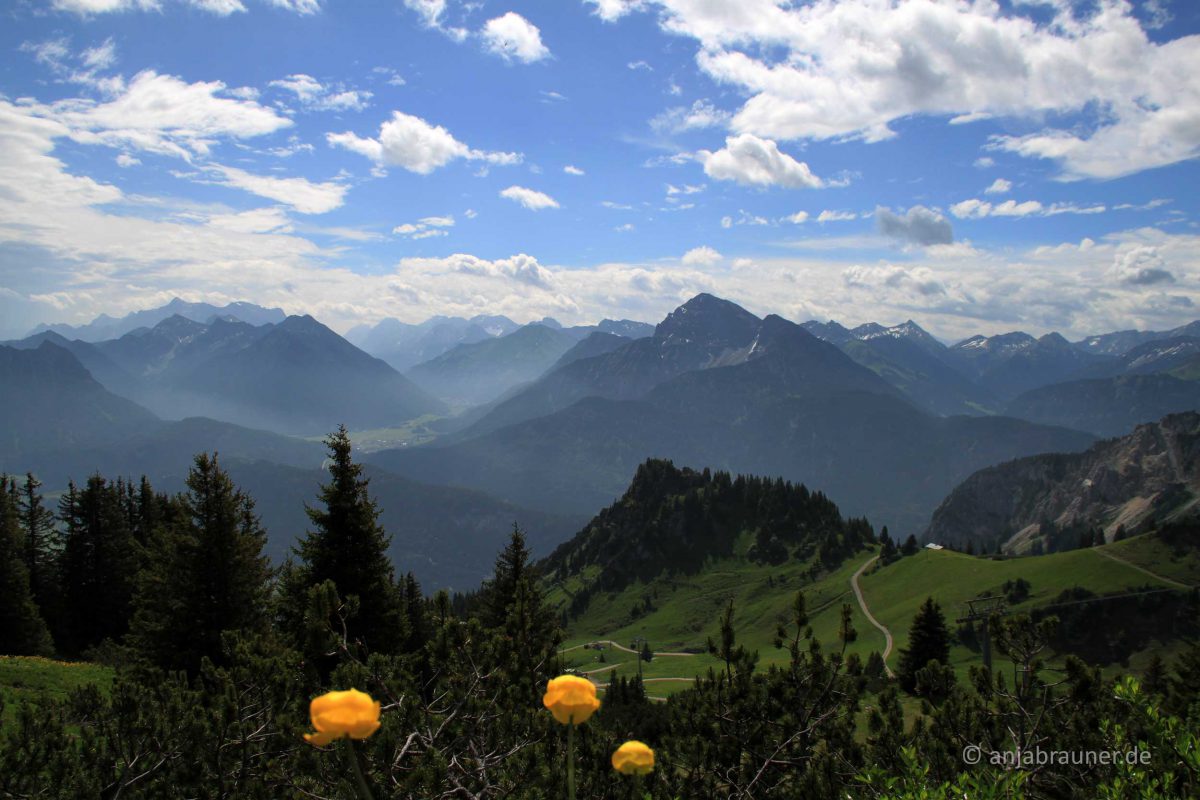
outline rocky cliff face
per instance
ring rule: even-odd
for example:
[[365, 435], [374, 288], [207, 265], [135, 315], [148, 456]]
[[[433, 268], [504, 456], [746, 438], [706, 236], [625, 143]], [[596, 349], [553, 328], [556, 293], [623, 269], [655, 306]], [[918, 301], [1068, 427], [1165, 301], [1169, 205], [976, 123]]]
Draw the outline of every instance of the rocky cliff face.
[[1200, 510], [1200, 413], [1189, 412], [1165, 417], [1157, 422], [1138, 426], [1131, 435], [1103, 441], [1082, 453], [1034, 456], [1013, 461], [976, 472], [954, 490], [935, 511], [924, 540], [959, 545], [1004, 542], [1006, 551], [1025, 552], [1053, 531], [1099, 528], [1110, 542], [1120, 525], [1133, 534], [1163, 520]]

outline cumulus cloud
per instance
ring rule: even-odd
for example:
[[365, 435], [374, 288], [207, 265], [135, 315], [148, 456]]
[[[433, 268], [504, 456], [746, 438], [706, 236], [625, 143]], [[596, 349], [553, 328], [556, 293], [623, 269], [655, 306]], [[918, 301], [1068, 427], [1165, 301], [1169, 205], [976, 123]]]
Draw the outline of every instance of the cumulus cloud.
[[417, 174], [427, 174], [457, 159], [481, 160], [491, 164], [508, 165], [519, 163], [523, 157], [518, 153], [476, 151], [458, 140], [443, 127], [433, 125], [418, 117], [395, 111], [391, 119], [382, 125], [377, 138], [363, 138], [351, 132], [326, 134], [328, 143], [360, 154], [383, 166], [398, 166]]
[[709, 177], [719, 180], [732, 180], [744, 185], [757, 186], [781, 186], [787, 188], [821, 188], [822, 180], [813, 174], [806, 163], [800, 162], [780, 151], [774, 141], [762, 139], [749, 133], [727, 138], [725, 147], [715, 152], [701, 151], [697, 154], [703, 162], [705, 172]]
[[1115, 255], [1113, 268], [1116, 275], [1122, 283], [1138, 286], [1147, 286], [1164, 283], [1174, 283], [1175, 277], [1166, 267], [1166, 263], [1158, 249], [1152, 246], [1137, 246]]
[[837, 221], [851, 221], [858, 218], [858, 214], [854, 212], [831, 210], [823, 210], [818, 216], [817, 221], [821, 223]]
[[794, 224], [803, 224], [808, 220], [810, 215], [807, 211], [799, 211], [784, 218], [785, 220]]
[[569, 175], [576, 176], [583, 176], [586, 172], [582, 169], [573, 165], [567, 165], [563, 167], [563, 172]]
[[514, 185], [503, 190], [499, 193], [501, 197], [511, 200], [530, 210], [536, 211], [551, 208], [560, 208], [558, 202], [545, 193], [524, 187]]
[[690, 266], [711, 266], [720, 262], [723, 257], [720, 253], [711, 247], [707, 246], [699, 246], [688, 251], [681, 257], [681, 263]]
[[451, 216], [429, 216], [421, 219], [414, 223], [408, 223], [397, 226], [392, 230], [394, 234], [405, 236], [412, 239], [419, 239], [448, 236], [448, 228], [455, 226], [455, 219]]
[[1002, 178], [997, 178], [991, 185], [984, 190], [984, 194], [1004, 194], [1011, 190], [1012, 186], [1011, 182]]
[[924, 246], [942, 244], [949, 244], [953, 242], [953, 233], [951, 223], [941, 214], [920, 205], [910, 207], [904, 215], [898, 215], [887, 208], [880, 206], [875, 209], [875, 216], [879, 232], [886, 236]]
[[225, 138], [242, 139], [269, 134], [293, 125], [291, 120], [254, 101], [221, 96], [227, 87], [220, 81], [187, 83], [176, 77], [147, 70], [137, 74], [122, 91], [104, 102], [78, 98], [60, 101], [48, 106], [33, 106], [37, 114], [57, 120], [71, 129], [71, 137], [83, 144], [99, 144], [171, 155], [190, 160], [194, 155], [206, 155], [212, 141]]
[[925, 267], [909, 268], [889, 264], [877, 266], [852, 266], [843, 271], [842, 276], [843, 282], [849, 287], [875, 289], [900, 289], [926, 296], [945, 294], [946, 290], [942, 283], [933, 275], [932, 271]]
[[[1025, 156], [1059, 161], [1067, 177], [1111, 178], [1200, 156], [1200, 84], [1188, 77], [1200, 71], [1200, 38], [1189, 36], [1159, 43], [1148, 38], [1131, 3], [1113, 0], [1095, 4], [1086, 17], [1070, 2], [1018, 3], [913, 0], [782, 3], [777, 0], [741, 0], [735, 4], [689, 0], [591, 0], [599, 17], [612, 22], [637, 9], [657, 9], [660, 27], [672, 34], [691, 37], [700, 44], [696, 62], [709, 77], [751, 95], [731, 121], [732, 130], [774, 140], [859, 138], [874, 143], [894, 136], [892, 122], [917, 115], [948, 116], [959, 122], [988, 117], [1043, 119], [1048, 111], [1066, 118], [1062, 126], [1022, 136], [998, 135], [993, 146]], [[1068, 115], [1082, 115], [1087, 123], [1078, 127]]]
[[501, 16], [487, 21], [481, 33], [487, 50], [509, 61], [515, 60], [528, 64], [550, 57], [550, 51], [542, 42], [539, 29], [519, 14], [510, 11]]

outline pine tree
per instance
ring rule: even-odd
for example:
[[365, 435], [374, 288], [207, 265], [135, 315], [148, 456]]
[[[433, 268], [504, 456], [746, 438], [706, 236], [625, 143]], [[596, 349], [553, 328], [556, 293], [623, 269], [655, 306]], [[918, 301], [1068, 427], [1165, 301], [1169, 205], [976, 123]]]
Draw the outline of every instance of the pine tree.
[[[305, 507], [313, 527], [295, 550], [299, 561], [286, 577], [284, 588], [285, 602], [304, 608], [308, 589], [325, 581], [333, 582], [341, 600], [350, 602], [356, 610], [346, 621], [348, 640], [374, 652], [395, 653], [405, 640], [405, 620], [391, 562], [386, 554], [390, 539], [378, 521], [380, 511], [368, 491], [369, 480], [362, 475], [363, 467], [351, 460], [351, 442], [346, 428], [342, 426], [325, 440], [331, 460], [329, 483], [323, 485], [319, 494], [321, 508]], [[293, 618], [284, 621], [287, 627], [296, 628], [298, 621]], [[303, 639], [301, 631], [292, 629], [291, 634]]]
[[60, 646], [64, 653], [75, 656], [106, 639], [117, 641], [128, 631], [139, 559], [129, 513], [126, 483], [109, 484], [101, 475], [93, 475], [81, 492], [72, 482], [59, 504], [59, 515], [66, 528], [62, 562], [63, 593], [62, 638]]
[[4, 478], [0, 483], [4, 488], [0, 493], [0, 586], [4, 587], [4, 598], [0, 605], [0, 655], [52, 655], [53, 645], [49, 631], [33, 599], [24, 557], [22, 537], [16, 509]]
[[221, 661], [221, 636], [227, 632], [256, 632], [267, 627], [266, 601], [272, 572], [262, 550], [267, 537], [253, 510], [253, 500], [235, 487], [227, 474], [220, 469], [216, 455], [198, 454], [187, 480], [188, 491], [175, 500], [178, 510], [170, 527], [154, 540], [151, 566], [141, 573], [129, 641], [145, 659], [164, 668], [197, 671], [203, 658]]
[[900, 651], [900, 659], [897, 675], [902, 688], [911, 694], [915, 691], [917, 682], [917, 672], [925, 667], [930, 662], [935, 660], [945, 666], [949, 661], [949, 637], [944, 616], [938, 604], [930, 596], [923, 604], [914, 618], [909, 633], [909, 647]]
[[23, 554], [32, 594], [44, 617], [50, 620], [56, 617], [59, 609], [59, 584], [56, 573], [59, 550], [58, 533], [53, 512], [44, 506], [40, 490], [42, 483], [31, 473], [26, 473], [25, 482], [20, 491], [18, 503], [18, 514], [24, 536], [23, 545]]
[[483, 587], [482, 620], [486, 626], [495, 630], [503, 639], [505, 648], [511, 655], [511, 666], [515, 679], [524, 682], [532, 697], [537, 697], [544, 674], [555, 663], [557, 647], [562, 638], [556, 617], [545, 601], [523, 532], [515, 523], [508, 543], [497, 558], [493, 576]]
[[744, 646], [737, 645], [735, 629], [733, 621], [734, 613], [734, 602], [730, 599], [721, 617], [719, 625], [719, 640], [715, 640], [710, 636], [707, 641], [707, 648], [710, 654], [716, 656], [725, 662], [726, 679], [731, 679], [734, 669], [747, 662], [750, 657]]
[[915, 537], [915, 535], [910, 534], [905, 541], [901, 549], [901, 554], [904, 556], [908, 556], [915, 555], [919, 550], [919, 546]]

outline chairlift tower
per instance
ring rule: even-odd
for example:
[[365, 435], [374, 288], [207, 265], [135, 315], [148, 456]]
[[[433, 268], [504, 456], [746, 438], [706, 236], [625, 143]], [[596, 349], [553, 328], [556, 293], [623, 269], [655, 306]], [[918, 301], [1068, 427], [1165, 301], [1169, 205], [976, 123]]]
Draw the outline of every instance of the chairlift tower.
[[982, 655], [985, 669], [990, 673], [992, 669], [992, 664], [990, 634], [990, 619], [994, 616], [1001, 616], [1007, 613], [1006, 608], [1006, 597], [998, 596], [988, 596], [967, 601], [968, 609], [967, 614], [957, 620], [958, 624], [980, 622], [982, 629]]

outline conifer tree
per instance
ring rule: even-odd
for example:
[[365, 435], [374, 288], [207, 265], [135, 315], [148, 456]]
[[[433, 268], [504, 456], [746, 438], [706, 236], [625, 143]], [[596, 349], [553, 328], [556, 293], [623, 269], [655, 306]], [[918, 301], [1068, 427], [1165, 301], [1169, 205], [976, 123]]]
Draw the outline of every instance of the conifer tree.
[[33, 597], [45, 618], [50, 619], [57, 616], [59, 601], [59, 584], [56, 574], [59, 545], [54, 513], [44, 506], [40, 490], [42, 483], [31, 473], [26, 473], [25, 481], [19, 493], [18, 514], [24, 536], [23, 545], [23, 555]]
[[204, 657], [220, 661], [222, 634], [233, 631], [252, 632], [266, 628], [266, 600], [272, 573], [267, 558], [261, 553], [267, 536], [253, 510], [253, 500], [235, 487], [228, 475], [220, 469], [216, 455], [198, 454], [187, 480], [188, 491], [175, 500], [179, 510], [171, 526], [156, 538], [149, 568], [141, 572], [129, 641], [145, 659], [164, 668], [196, 671]]
[[531, 554], [522, 531], [515, 523], [508, 543], [497, 558], [493, 576], [483, 587], [483, 623], [503, 637], [505, 649], [509, 651], [515, 678], [525, 683], [532, 696], [537, 696], [543, 675], [553, 664], [561, 635], [555, 615], [547, 605], [531, 562]]
[[[309, 587], [328, 581], [334, 583], [340, 600], [349, 602], [356, 610], [346, 621], [348, 640], [376, 652], [395, 653], [405, 641], [405, 619], [392, 565], [387, 555], [390, 538], [379, 523], [379, 510], [368, 492], [369, 480], [362, 475], [363, 467], [351, 460], [352, 445], [345, 425], [325, 439], [331, 461], [329, 483], [323, 485], [319, 494], [321, 507], [305, 507], [313, 526], [295, 551], [300, 560], [285, 576], [283, 591], [286, 602], [303, 604]], [[297, 620], [285, 618], [284, 625], [293, 629], [299, 624]], [[300, 630], [291, 630], [292, 635], [303, 637]]]
[[900, 660], [897, 674], [901, 687], [911, 694], [917, 689], [917, 673], [930, 662], [935, 660], [945, 666], [949, 661], [949, 637], [944, 616], [939, 605], [929, 596], [914, 617], [909, 634], [909, 646], [900, 652]]
[[919, 546], [914, 534], [910, 534], [905, 541], [901, 549], [902, 556], [908, 556], [915, 555], [919, 550]]
[[0, 655], [52, 655], [53, 644], [47, 627], [32, 596], [23, 552], [21, 531], [17, 516], [17, 511], [7, 487], [8, 482], [5, 477], [0, 483], [5, 488], [0, 493], [0, 586], [4, 587], [4, 597], [0, 605]]
[[66, 528], [62, 562], [63, 593], [62, 638], [60, 649], [71, 656], [78, 656], [86, 649], [106, 639], [117, 641], [128, 631], [138, 564], [138, 554], [127, 506], [126, 483], [111, 484], [98, 474], [91, 477], [81, 492], [72, 482], [59, 504], [59, 514]]

